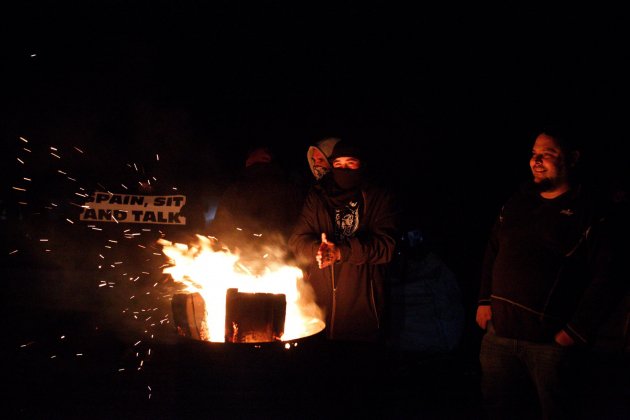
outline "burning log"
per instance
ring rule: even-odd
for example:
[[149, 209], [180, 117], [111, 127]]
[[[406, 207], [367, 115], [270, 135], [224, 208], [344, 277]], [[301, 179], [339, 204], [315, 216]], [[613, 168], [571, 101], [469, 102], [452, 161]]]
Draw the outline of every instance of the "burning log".
[[208, 330], [205, 319], [206, 315], [205, 301], [199, 293], [190, 293], [188, 294], [177, 294], [173, 296], [172, 303], [173, 316], [177, 331], [179, 335], [198, 340], [209, 340]]
[[[259, 293], [241, 293], [235, 288], [229, 288], [226, 295], [225, 341], [235, 343], [251, 343], [281, 341], [284, 331], [286, 312], [286, 298], [285, 294]], [[185, 337], [205, 341], [210, 341], [210, 337], [206, 323], [206, 310], [205, 301], [199, 293], [174, 294], [172, 302], [173, 317], [178, 334]]]
[[282, 294], [262, 293], [240, 293], [235, 287], [227, 290], [226, 298], [225, 341], [235, 343], [280, 341], [284, 332], [284, 328], [286, 313], [286, 296]]

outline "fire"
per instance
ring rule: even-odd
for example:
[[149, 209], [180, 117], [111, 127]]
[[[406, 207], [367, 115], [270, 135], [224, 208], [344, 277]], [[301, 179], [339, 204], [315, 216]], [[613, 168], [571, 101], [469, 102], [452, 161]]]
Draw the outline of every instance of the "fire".
[[170, 274], [174, 281], [183, 284], [185, 292], [199, 293], [206, 303], [206, 323], [210, 342], [225, 342], [226, 293], [229, 288], [237, 288], [240, 293], [263, 293], [284, 294], [286, 298], [286, 316], [282, 341], [287, 341], [315, 334], [324, 328], [322, 312], [312, 299], [312, 291], [302, 278], [302, 271], [297, 267], [285, 265], [274, 267], [266, 267], [261, 275], [253, 275], [243, 264], [239, 263], [239, 256], [226, 248], [218, 247], [216, 238], [197, 235], [198, 243], [190, 244], [174, 243], [161, 238], [157, 241], [163, 248], [163, 252], [170, 260], [169, 266], [163, 269], [164, 273]]

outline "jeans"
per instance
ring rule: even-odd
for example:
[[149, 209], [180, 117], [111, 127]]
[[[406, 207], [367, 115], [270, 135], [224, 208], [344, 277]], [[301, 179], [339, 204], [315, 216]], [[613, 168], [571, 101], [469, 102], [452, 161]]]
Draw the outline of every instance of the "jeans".
[[575, 404], [576, 400], [572, 398], [576, 383], [573, 369], [577, 362], [576, 357], [578, 353], [574, 347], [564, 347], [554, 343], [541, 343], [500, 337], [495, 334], [490, 323], [488, 329], [482, 340], [480, 352], [480, 362], [482, 371], [481, 386], [484, 414], [491, 419], [513, 419], [517, 418], [528, 419], [536, 418], [549, 419], [563, 419], [576, 418]]

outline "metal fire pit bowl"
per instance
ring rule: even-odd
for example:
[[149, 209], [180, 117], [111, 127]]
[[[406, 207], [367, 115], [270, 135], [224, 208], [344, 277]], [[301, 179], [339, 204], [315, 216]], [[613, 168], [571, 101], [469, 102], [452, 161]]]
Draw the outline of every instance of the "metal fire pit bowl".
[[[281, 339], [284, 332], [286, 305], [285, 296], [266, 293], [240, 293], [235, 289], [228, 289], [226, 301], [225, 343], [254, 345], [255, 347], [270, 346], [276, 347], [280, 345], [286, 349], [297, 346], [310, 337], [322, 333], [325, 327], [323, 320], [320, 325], [316, 326], [311, 334], [286, 341]], [[205, 322], [205, 303], [202, 297], [197, 293], [175, 294], [172, 301], [173, 318], [178, 335], [185, 338], [210, 343], [209, 336]]]

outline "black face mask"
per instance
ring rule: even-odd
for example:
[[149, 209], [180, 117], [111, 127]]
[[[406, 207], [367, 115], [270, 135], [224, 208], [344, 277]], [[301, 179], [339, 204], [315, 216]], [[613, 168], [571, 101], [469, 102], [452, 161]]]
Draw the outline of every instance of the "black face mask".
[[361, 170], [356, 168], [356, 170], [344, 168], [333, 168], [332, 170], [333, 178], [338, 187], [344, 190], [348, 190], [356, 188], [361, 184], [363, 179]]

